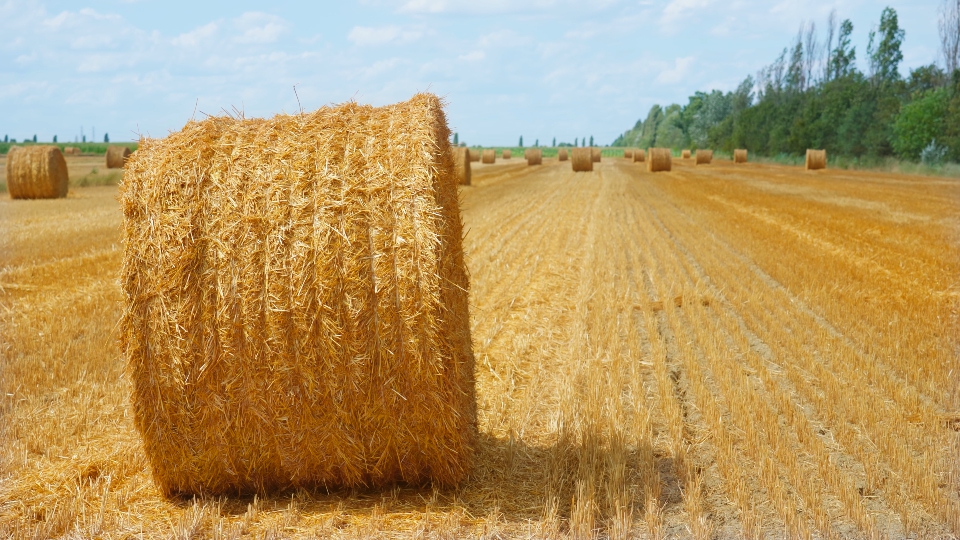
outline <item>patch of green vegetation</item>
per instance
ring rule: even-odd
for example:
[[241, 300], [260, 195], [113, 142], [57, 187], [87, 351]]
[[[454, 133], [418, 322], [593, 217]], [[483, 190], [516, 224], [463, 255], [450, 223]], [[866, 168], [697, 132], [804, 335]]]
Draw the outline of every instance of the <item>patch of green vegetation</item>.
[[105, 154], [109, 146], [127, 146], [133, 153], [138, 147], [138, 143], [127, 142], [123, 143], [59, 143], [40, 142], [36, 143], [29, 141], [25, 142], [8, 143], [0, 142], [0, 154], [6, 154], [12, 146], [49, 145], [57, 146], [62, 150], [66, 147], [79, 147], [82, 154], [101, 155]]
[[122, 178], [123, 173], [123, 169], [109, 169], [101, 170], [95, 167], [90, 173], [76, 178], [71, 178], [70, 183], [70, 187], [83, 187], [94, 186], [117, 185]]

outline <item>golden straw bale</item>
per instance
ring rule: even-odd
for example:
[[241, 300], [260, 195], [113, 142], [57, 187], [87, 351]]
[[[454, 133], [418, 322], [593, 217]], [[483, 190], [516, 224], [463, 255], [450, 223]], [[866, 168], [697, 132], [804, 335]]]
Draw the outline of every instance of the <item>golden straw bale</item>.
[[470, 162], [479, 162], [481, 158], [481, 154], [480, 150], [469, 149]]
[[642, 149], [635, 149], [633, 153], [633, 162], [645, 162], [646, 158], [645, 151]]
[[396, 483], [455, 485], [467, 475], [477, 439], [474, 365], [468, 315], [468, 277], [462, 249], [463, 234], [450, 134], [439, 97], [420, 93], [407, 102], [377, 108], [352, 103], [268, 119], [207, 118], [161, 139], [141, 139], [140, 149], [130, 157], [120, 188], [124, 249], [121, 277], [124, 302], [119, 334], [133, 389], [132, 410], [156, 484], [164, 495], [249, 493], [302, 488], [373, 487]]
[[701, 149], [697, 149], [695, 156], [695, 165], [700, 165], [709, 164], [712, 162], [713, 152], [712, 150]]
[[592, 148], [583, 147], [573, 147], [571, 158], [572, 170], [575, 172], [588, 172], [593, 170]]
[[648, 171], [652, 172], [671, 171], [672, 167], [672, 159], [671, 150], [668, 148], [652, 148], [648, 150], [647, 162]]
[[69, 147], [64, 147], [62, 153], [65, 155], [75, 155], [79, 156], [81, 154], [80, 149], [81, 148], [75, 147], [71, 147], [67, 146]]
[[807, 170], [811, 170], [826, 169], [827, 163], [826, 150], [820, 150], [808, 149], [806, 153], [805, 168]]
[[509, 149], [504, 149], [502, 152], [502, 159], [511, 159], [512, 155], [512, 151]]
[[633, 151], [632, 149], [625, 149], [624, 152], [624, 158], [631, 159], [632, 161]]
[[482, 151], [482, 163], [487, 164], [491, 164], [495, 163], [496, 159], [496, 151], [493, 149], [486, 149]]
[[591, 153], [592, 161], [595, 162], [601, 162], [602, 154], [602, 150], [599, 148], [595, 148], [591, 147]]
[[524, 154], [527, 161], [528, 165], [542, 165], [542, 150], [539, 148], [529, 148], [531, 149], [526, 149]]
[[684, 159], [690, 159], [691, 155], [691, 151], [688, 149], [682, 149], [681, 154], [681, 158]]
[[746, 149], [735, 149], [733, 154], [735, 164], [742, 163], [747, 163], [748, 158], [748, 154]]
[[564, 161], [568, 160], [568, 152], [566, 148], [560, 148], [558, 151], [558, 161]]
[[471, 166], [469, 156], [469, 150], [464, 147], [451, 147], [452, 154], [454, 158], [454, 168], [460, 185], [471, 185]]
[[39, 199], [62, 198], [67, 195], [69, 178], [66, 162], [60, 149], [56, 146], [32, 145], [26, 147], [14, 146], [9, 149], [6, 160], [6, 173], [7, 189], [11, 199]]
[[129, 148], [125, 146], [108, 146], [106, 154], [106, 164], [107, 168], [123, 168], [124, 164], [131, 154]]

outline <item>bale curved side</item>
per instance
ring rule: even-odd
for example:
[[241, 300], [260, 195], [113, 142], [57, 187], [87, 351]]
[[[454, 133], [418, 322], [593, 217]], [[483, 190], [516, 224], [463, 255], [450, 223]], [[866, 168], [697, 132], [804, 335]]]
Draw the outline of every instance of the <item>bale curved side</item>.
[[509, 149], [504, 149], [502, 152], [502, 159], [511, 159], [512, 157], [512, 151]]
[[481, 161], [485, 164], [491, 164], [495, 163], [496, 159], [496, 153], [494, 149], [486, 149], [482, 151], [482, 156]]
[[654, 172], [671, 171], [672, 167], [672, 157], [671, 150], [667, 148], [650, 148], [648, 154], [647, 158], [648, 172]]
[[825, 169], [827, 164], [826, 150], [822, 150], [808, 149], [806, 153], [805, 168], [807, 170], [814, 170]]
[[542, 165], [542, 150], [538, 148], [532, 148], [525, 150], [525, 157], [527, 160], [528, 165]]
[[560, 148], [558, 151], [558, 161], [567, 161], [568, 159], [568, 152], [566, 148]]
[[472, 179], [471, 167], [468, 148], [463, 147], [451, 147], [451, 151], [454, 158], [454, 170], [460, 185], [471, 185], [471, 177]]
[[125, 146], [108, 146], [106, 154], [106, 168], [123, 168], [124, 164], [131, 154], [129, 148]]
[[127, 164], [119, 194], [123, 212], [123, 241], [121, 347], [132, 379], [134, 420], [158, 486], [165, 495], [265, 492], [281, 489], [378, 486], [395, 483], [454, 485], [467, 475], [477, 439], [474, 365], [468, 315], [468, 278], [462, 250], [462, 227], [450, 135], [439, 97], [420, 93], [408, 102], [377, 108], [350, 103], [305, 114], [253, 120], [215, 117], [190, 124], [163, 139], [144, 139]]
[[633, 162], [645, 162], [646, 158], [645, 151], [642, 149], [635, 149], [633, 155]]
[[748, 158], [748, 154], [746, 149], [734, 149], [734, 164], [747, 163]]
[[572, 169], [575, 172], [588, 172], [593, 170], [592, 148], [576, 147], [572, 149], [571, 161]]
[[470, 149], [469, 151], [470, 161], [473, 162], [479, 162], [481, 158], [481, 152], [478, 150]]
[[27, 147], [15, 146], [11, 147], [7, 154], [6, 173], [7, 189], [11, 199], [48, 199], [65, 197], [68, 191], [69, 177], [65, 159], [59, 148], [55, 146], [39, 145], [32, 145]]
[[681, 158], [684, 159], [690, 159], [691, 155], [691, 150], [687, 149], [682, 149], [681, 152]]
[[698, 149], [695, 155], [695, 165], [703, 165], [712, 163], [713, 152], [712, 150]]
[[624, 158], [633, 160], [632, 159], [633, 155], [633, 150], [631, 149], [625, 149], [624, 152]]

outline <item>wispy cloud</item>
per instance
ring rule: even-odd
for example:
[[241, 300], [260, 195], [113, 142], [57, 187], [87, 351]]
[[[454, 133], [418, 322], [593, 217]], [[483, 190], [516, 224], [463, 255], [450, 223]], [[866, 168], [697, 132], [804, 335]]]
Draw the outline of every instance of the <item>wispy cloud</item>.
[[676, 84], [682, 82], [686, 77], [695, 60], [691, 55], [683, 58], [676, 58], [673, 67], [664, 70], [656, 77], [656, 82], [662, 84]]
[[189, 32], [183, 33], [172, 39], [172, 44], [177, 46], [192, 47], [199, 45], [202, 42], [214, 36], [217, 32], [219, 28], [218, 22], [212, 22], [195, 29]]
[[377, 27], [355, 26], [349, 33], [347, 38], [356, 45], [361, 46], [376, 46], [388, 44], [408, 44], [421, 38], [423, 33], [419, 31], [406, 29], [393, 25]]
[[236, 39], [237, 43], [254, 44], [263, 44], [272, 43], [278, 40], [280, 36], [288, 30], [289, 24], [283, 19], [277, 16], [259, 12], [248, 12], [243, 14], [238, 18], [234, 20], [235, 26], [242, 32]]

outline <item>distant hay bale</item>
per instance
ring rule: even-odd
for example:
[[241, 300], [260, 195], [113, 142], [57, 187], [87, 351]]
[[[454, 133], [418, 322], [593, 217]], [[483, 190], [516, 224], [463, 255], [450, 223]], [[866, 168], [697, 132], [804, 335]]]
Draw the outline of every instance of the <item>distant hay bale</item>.
[[526, 150], [525, 151], [525, 157], [527, 161], [528, 165], [542, 165], [542, 150], [538, 148], [531, 148]]
[[470, 149], [469, 151], [470, 161], [473, 162], [479, 162], [481, 158], [481, 152], [478, 150]]
[[826, 169], [827, 163], [826, 150], [819, 150], [809, 149], [806, 151], [805, 170], [811, 170]]
[[688, 149], [682, 149], [681, 154], [681, 158], [684, 159], [690, 159], [691, 155], [691, 151]]
[[595, 162], [601, 162], [602, 154], [602, 150], [599, 148], [592, 148], [591, 146], [591, 153], [592, 161]]
[[396, 483], [454, 485], [467, 475], [477, 439], [474, 365], [468, 315], [468, 276], [462, 248], [463, 234], [450, 134], [439, 97], [420, 93], [407, 102], [377, 108], [352, 103], [268, 119], [207, 118], [161, 139], [144, 139], [127, 164], [120, 189], [124, 249], [121, 279], [124, 299], [119, 338], [133, 386], [132, 412], [155, 480], [162, 494], [232, 494], [304, 488], [373, 487]]
[[496, 159], [496, 153], [494, 149], [486, 149], [482, 151], [482, 163], [487, 164], [491, 164], [495, 163]]
[[625, 149], [624, 152], [624, 158], [631, 159], [632, 161], [633, 152], [631, 149]]
[[573, 147], [571, 158], [572, 170], [575, 172], [588, 172], [593, 170], [593, 164], [592, 149], [583, 147]]
[[8, 150], [6, 162], [6, 175], [7, 189], [11, 199], [43, 199], [62, 198], [67, 195], [69, 178], [65, 159], [60, 149], [56, 146], [32, 145], [27, 147], [13, 146]]
[[668, 148], [651, 148], [648, 150], [647, 163], [648, 171], [652, 172], [671, 171], [672, 167], [672, 159], [671, 150]]
[[471, 185], [471, 175], [472, 177], [469, 153], [469, 149], [462, 147], [451, 147], [451, 151], [454, 158], [454, 169], [460, 185]]
[[502, 152], [502, 159], [511, 159], [512, 155], [512, 151], [509, 149], [504, 149]]
[[107, 168], [123, 168], [124, 164], [131, 154], [129, 148], [125, 146], [108, 146], [106, 154], [106, 164]]
[[748, 159], [748, 154], [746, 149], [735, 149], [733, 154], [735, 164], [743, 163], [747, 163]]
[[567, 161], [568, 159], [568, 152], [566, 148], [560, 148], [558, 151], [558, 161]]
[[633, 153], [633, 162], [645, 162], [646, 158], [645, 151], [642, 149], [635, 149]]
[[73, 156], [74, 155], [79, 156], [81, 153], [80, 148], [76, 147], [64, 147], [62, 151], [64, 155], [69, 155]]
[[695, 165], [700, 165], [709, 164], [712, 162], [713, 152], [712, 150], [701, 149], [697, 149], [695, 156]]

